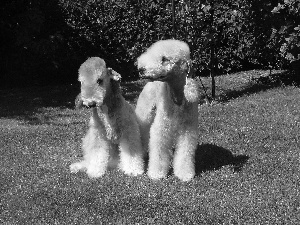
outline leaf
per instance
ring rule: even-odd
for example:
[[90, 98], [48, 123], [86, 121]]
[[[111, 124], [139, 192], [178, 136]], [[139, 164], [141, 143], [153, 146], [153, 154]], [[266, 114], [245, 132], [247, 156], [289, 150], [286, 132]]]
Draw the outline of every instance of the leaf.
[[201, 9], [205, 12], [206, 12], [210, 11], [211, 7], [210, 5], [207, 5], [205, 6]]
[[286, 59], [290, 61], [296, 60], [295, 59], [295, 58], [291, 53], [287, 53], [286, 55]]
[[214, 39], [214, 35], [211, 33], [210, 33], [205, 36], [207, 40], [213, 40]]
[[298, 26], [293, 29], [297, 31], [300, 30], [300, 25], [298, 25]]
[[284, 34], [285, 32], [288, 28], [288, 26], [281, 26], [281, 29], [277, 32], [280, 34]]

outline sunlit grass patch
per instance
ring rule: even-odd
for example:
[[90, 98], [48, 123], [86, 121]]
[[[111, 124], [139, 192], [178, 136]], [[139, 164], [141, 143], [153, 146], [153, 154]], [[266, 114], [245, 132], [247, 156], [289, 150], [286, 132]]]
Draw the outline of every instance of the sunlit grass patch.
[[[278, 86], [261, 89], [248, 93], [243, 92], [249, 83], [237, 79], [234, 87], [234, 74], [226, 81], [227, 76], [221, 77], [224, 81], [219, 90], [235, 89], [239, 91], [239, 95], [216, 103], [199, 105], [199, 146], [196, 158], [197, 175], [191, 182], [182, 183], [171, 174], [168, 178], [157, 181], [150, 180], [146, 174], [138, 177], [129, 177], [118, 171], [111, 171], [98, 179], [89, 179], [84, 173], [70, 174], [68, 165], [82, 158], [81, 139], [85, 134], [90, 113], [87, 109], [75, 110], [72, 105], [78, 91], [62, 88], [52, 100], [50, 87], [39, 95], [36, 91], [33, 97], [40, 99], [40, 104], [29, 103], [33, 95], [24, 90], [17, 92], [5, 101], [5, 107], [0, 109], [0, 224], [113, 224], [236, 224], [297, 224], [300, 220], [300, 140], [300, 88], [292, 86]], [[128, 100], [135, 102], [141, 86], [137, 84], [124, 84], [123, 91]], [[9, 114], [10, 108], [15, 113]]]

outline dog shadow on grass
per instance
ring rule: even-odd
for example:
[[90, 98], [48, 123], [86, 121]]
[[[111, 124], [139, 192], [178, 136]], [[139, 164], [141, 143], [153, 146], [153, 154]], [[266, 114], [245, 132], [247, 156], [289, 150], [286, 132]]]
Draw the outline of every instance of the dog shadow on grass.
[[222, 147], [211, 144], [200, 144], [202, 145], [198, 145], [198, 146], [195, 157], [195, 165], [196, 175], [200, 175], [202, 173], [206, 171], [210, 171], [219, 169], [224, 166], [228, 165], [232, 166], [234, 171], [237, 172], [241, 171], [242, 168], [249, 158], [249, 156], [245, 155], [234, 155], [231, 151], [226, 149]]
[[[244, 165], [250, 157], [246, 155], [234, 155], [231, 151], [219, 146], [211, 144], [198, 144], [195, 156], [195, 168], [196, 176], [200, 176], [202, 172], [203, 173], [207, 171], [212, 171], [217, 170], [224, 166], [228, 165], [232, 166], [235, 173], [241, 171]], [[145, 159], [145, 171], [147, 171], [149, 160], [149, 155]], [[168, 176], [172, 176], [174, 172], [172, 166], [168, 172]]]

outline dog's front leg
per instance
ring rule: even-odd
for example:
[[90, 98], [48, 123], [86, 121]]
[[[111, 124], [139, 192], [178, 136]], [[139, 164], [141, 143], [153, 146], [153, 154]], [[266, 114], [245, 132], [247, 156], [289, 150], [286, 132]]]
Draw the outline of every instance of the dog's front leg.
[[190, 132], [184, 132], [180, 134], [177, 140], [176, 146], [175, 148], [174, 159], [173, 163], [174, 175], [183, 181], [188, 181], [192, 179], [195, 175], [195, 152], [197, 148], [198, 141], [197, 140], [197, 134], [198, 133], [189, 131]]
[[172, 130], [172, 126], [171, 121], [162, 121], [156, 118], [150, 130], [149, 151], [149, 157], [148, 176], [153, 179], [159, 179], [167, 176], [168, 172], [170, 168], [170, 164], [172, 153], [173, 141], [174, 135], [174, 131]]
[[156, 113], [156, 102], [155, 104], [156, 98], [155, 94], [156, 92], [155, 85], [153, 85], [150, 81], [144, 88], [140, 95], [139, 96], [136, 107], [135, 112], [139, 126], [140, 130], [141, 139], [144, 152], [148, 152], [149, 141], [150, 135], [150, 128], [154, 120]]
[[108, 164], [110, 148], [112, 147], [110, 142], [106, 139], [105, 135], [102, 134], [103, 130], [100, 130], [95, 127], [91, 127], [88, 133], [84, 139], [83, 142], [83, 149], [85, 153], [84, 159], [86, 163], [87, 173], [89, 177], [98, 177], [102, 176], [106, 172]]
[[86, 170], [89, 177], [100, 177], [106, 172], [108, 164], [109, 157], [109, 153], [113, 147], [111, 143], [107, 140], [105, 131], [104, 126], [101, 122], [98, 116], [96, 107], [94, 108], [92, 117], [91, 117], [89, 125], [89, 129], [86, 135], [83, 139], [82, 146], [84, 158], [81, 162], [73, 163], [70, 167], [71, 172], [75, 173], [81, 170]]
[[182, 117], [184, 125], [179, 128], [179, 135], [176, 141], [176, 143], [173, 163], [174, 175], [183, 181], [188, 181], [192, 179], [195, 175], [195, 153], [197, 149], [198, 143], [198, 103], [193, 103], [188, 105], [185, 112]]
[[124, 132], [120, 140], [119, 146], [120, 152], [120, 163], [119, 167], [125, 174], [132, 175], [134, 176], [143, 174], [144, 170], [144, 154], [141, 142], [140, 134], [139, 129], [137, 122], [132, 119], [131, 123], [129, 123], [126, 132]]

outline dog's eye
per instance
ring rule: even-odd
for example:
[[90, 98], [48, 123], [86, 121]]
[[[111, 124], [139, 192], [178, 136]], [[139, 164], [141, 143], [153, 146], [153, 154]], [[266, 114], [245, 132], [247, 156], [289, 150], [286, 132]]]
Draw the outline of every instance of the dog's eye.
[[163, 56], [162, 59], [162, 63], [169, 61], [169, 59], [167, 57]]
[[100, 86], [103, 82], [103, 80], [102, 79], [98, 79], [97, 82]]

